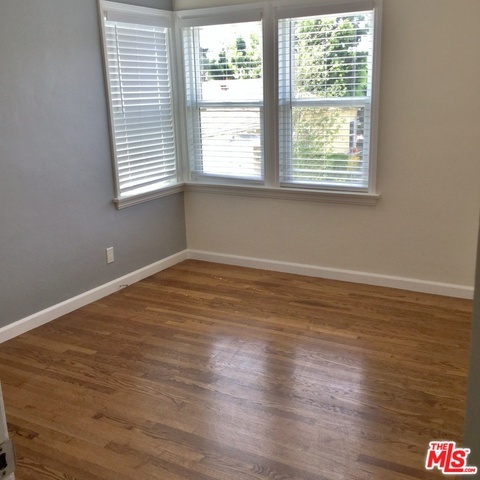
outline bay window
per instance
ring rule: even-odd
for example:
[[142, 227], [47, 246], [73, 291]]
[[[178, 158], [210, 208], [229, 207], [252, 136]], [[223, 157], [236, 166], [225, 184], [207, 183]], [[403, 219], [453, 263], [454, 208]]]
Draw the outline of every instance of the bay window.
[[173, 14], [176, 36], [171, 36], [171, 13], [99, 0], [102, 16], [115, 174], [118, 205], [129, 204], [131, 198], [149, 198], [175, 192], [182, 188], [281, 198], [372, 204], [376, 202], [375, 184], [379, 78], [381, 0], [319, 0], [293, 4], [288, 0], [278, 0], [225, 7], [180, 11]]
[[355, 189], [368, 190], [369, 184], [372, 111], [373, 26], [373, 11], [360, 11], [284, 19], [279, 20], [278, 40], [279, 56], [279, 141], [280, 184], [287, 186], [300, 186], [342, 189]]

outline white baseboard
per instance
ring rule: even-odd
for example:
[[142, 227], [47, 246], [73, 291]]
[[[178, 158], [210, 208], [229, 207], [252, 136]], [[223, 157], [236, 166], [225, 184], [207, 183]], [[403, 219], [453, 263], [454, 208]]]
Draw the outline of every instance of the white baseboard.
[[189, 258], [193, 259], [246, 267], [289, 273], [349, 282], [408, 290], [418, 292], [468, 299], [472, 299], [474, 292], [473, 287], [392, 276], [340, 269], [315, 266], [270, 260], [193, 250], [188, 250]]
[[66, 314], [118, 291], [119, 290], [183, 261], [188, 259], [188, 250], [180, 252], [159, 261], [86, 292], [15, 322], [4, 327], [0, 328], [0, 343], [4, 342]]
[[0, 329], [0, 343], [4, 342], [66, 314], [113, 293], [123, 288], [188, 259], [193, 259], [287, 273], [297, 274], [321, 278], [395, 288], [413, 291], [468, 299], [472, 299], [474, 291], [473, 287], [435, 282], [354, 271], [322, 267], [286, 262], [223, 254], [194, 250], [185, 250], [171, 256], [72, 298], [8, 325]]

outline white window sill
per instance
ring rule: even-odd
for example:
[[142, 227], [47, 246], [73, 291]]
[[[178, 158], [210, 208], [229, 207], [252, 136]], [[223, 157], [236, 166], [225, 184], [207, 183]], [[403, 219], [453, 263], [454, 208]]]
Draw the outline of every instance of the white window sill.
[[369, 206], [375, 206], [380, 198], [380, 194], [374, 194], [361, 192], [317, 190], [286, 188], [270, 188], [259, 186], [231, 185], [196, 183], [180, 183], [140, 195], [113, 200], [118, 210], [163, 197], [183, 192], [216, 194], [290, 200], [311, 202]]
[[160, 189], [148, 192], [142, 194], [132, 195], [131, 197], [117, 198], [114, 199], [114, 202], [118, 210], [128, 207], [146, 202], [152, 200], [175, 194], [180, 193], [184, 191], [184, 183], [177, 183]]
[[380, 194], [374, 194], [361, 192], [317, 190], [286, 188], [272, 188], [252, 186], [224, 185], [214, 184], [185, 183], [185, 192], [245, 196], [263, 198], [280, 199], [301, 201], [355, 205], [368, 206], [375, 206], [380, 198]]

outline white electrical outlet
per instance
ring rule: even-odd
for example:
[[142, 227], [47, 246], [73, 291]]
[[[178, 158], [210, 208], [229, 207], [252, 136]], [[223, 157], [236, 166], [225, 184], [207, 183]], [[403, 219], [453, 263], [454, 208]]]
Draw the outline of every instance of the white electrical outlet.
[[106, 249], [106, 254], [107, 264], [113, 263], [114, 261], [114, 248], [112, 247], [110, 247]]

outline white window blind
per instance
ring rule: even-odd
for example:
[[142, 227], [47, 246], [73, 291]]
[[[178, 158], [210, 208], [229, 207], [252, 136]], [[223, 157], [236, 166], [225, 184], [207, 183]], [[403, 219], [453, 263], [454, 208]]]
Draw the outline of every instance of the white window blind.
[[110, 11], [104, 13], [104, 35], [108, 84], [109, 88], [112, 137], [117, 193], [117, 200], [154, 191], [176, 181], [176, 164], [172, 85], [169, 56], [169, 47], [170, 29], [164, 25], [164, 18], [157, 22], [154, 16], [137, 13], [131, 16], [134, 23], [128, 21], [129, 13]]
[[279, 21], [278, 45], [279, 51], [279, 128], [280, 184], [284, 186], [304, 186], [312, 188], [327, 188], [368, 191], [371, 130], [373, 45], [373, 11], [367, 11], [283, 19]]
[[183, 29], [188, 120], [189, 153], [191, 174], [192, 179], [222, 178], [227, 180], [236, 179], [255, 181], [261, 181], [264, 175], [263, 154], [263, 73], [262, 50], [262, 23], [257, 21], [234, 24], [192, 26]]

